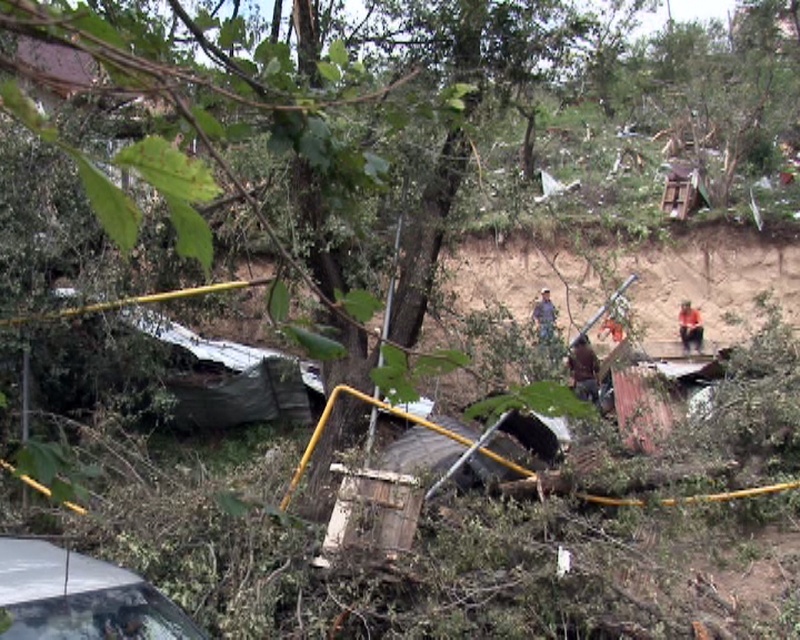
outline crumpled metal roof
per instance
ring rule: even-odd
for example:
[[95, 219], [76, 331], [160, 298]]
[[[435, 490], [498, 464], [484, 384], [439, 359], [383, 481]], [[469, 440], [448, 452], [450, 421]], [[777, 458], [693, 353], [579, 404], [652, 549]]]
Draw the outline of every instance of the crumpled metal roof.
[[626, 447], [631, 451], [650, 455], [656, 452], [657, 447], [656, 443], [665, 439], [671, 431], [674, 419], [673, 413], [666, 396], [666, 391], [658, 386], [656, 376], [657, 372], [655, 368], [643, 366], [635, 366], [625, 369], [612, 371], [615, 407], [620, 431]]
[[[276, 357], [290, 360], [295, 358], [279, 350], [250, 346], [226, 340], [212, 340], [203, 338], [184, 326], [155, 311], [139, 307], [126, 309], [121, 312], [124, 319], [137, 329], [159, 340], [185, 348], [199, 359], [219, 363], [236, 372], [246, 371], [266, 358]], [[307, 387], [324, 396], [325, 392], [318, 365], [312, 361], [298, 360], [303, 382]], [[416, 416], [426, 418], [433, 412], [434, 401], [423, 396], [414, 402], [394, 405], [399, 409]]]
[[[159, 340], [185, 348], [199, 359], [219, 363], [236, 372], [242, 372], [270, 357], [291, 358], [286, 353], [272, 349], [249, 346], [225, 340], [211, 340], [203, 338], [187, 328], [171, 320], [162, 314], [149, 310], [135, 308], [122, 311], [126, 321], [141, 331]], [[299, 361], [303, 383], [315, 391], [324, 395], [324, 386], [314, 363], [304, 361]]]
[[717, 360], [709, 360], [711, 361], [691, 362], [658, 362], [654, 363], [657, 370], [667, 378], [672, 380], [683, 379], [693, 379], [700, 378], [713, 379], [721, 377], [724, 373], [722, 366]]

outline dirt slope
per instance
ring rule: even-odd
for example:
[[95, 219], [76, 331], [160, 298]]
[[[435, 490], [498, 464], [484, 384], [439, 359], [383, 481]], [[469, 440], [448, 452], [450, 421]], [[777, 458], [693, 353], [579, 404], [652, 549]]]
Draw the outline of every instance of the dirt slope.
[[[647, 341], [677, 341], [677, 316], [681, 300], [689, 299], [702, 310], [708, 339], [720, 344], [729, 344], [746, 339], [754, 327], [755, 297], [770, 290], [783, 308], [786, 321], [793, 325], [799, 324], [798, 305], [800, 301], [800, 245], [790, 243], [795, 237], [762, 235], [753, 230], [713, 224], [693, 231], [666, 243], [651, 242], [635, 246], [614, 243], [596, 244], [584, 252], [574, 250], [569, 239], [541, 241], [533, 237], [518, 236], [499, 242], [492, 238], [471, 238], [445, 259], [451, 274], [448, 285], [455, 293], [463, 310], [484, 309], [484, 303], [503, 302], [519, 321], [529, 318], [542, 285], [551, 287], [553, 300], [560, 311], [559, 325], [572, 336], [594, 313], [613, 289], [612, 274], [621, 281], [634, 272], [640, 280], [628, 290], [635, 320]], [[739, 317], [739, 323], [731, 323], [733, 316]]]
[[[754, 314], [756, 296], [770, 291], [783, 308], [785, 321], [800, 327], [800, 241], [794, 232], [769, 235], [752, 230], [718, 223], [687, 231], [665, 242], [630, 243], [608, 237], [583, 251], [575, 251], [573, 238], [542, 239], [520, 234], [499, 241], [493, 237], [469, 237], [443, 257], [447, 273], [445, 289], [456, 295], [455, 305], [462, 311], [480, 310], [500, 302], [510, 309], [517, 321], [527, 321], [542, 286], [549, 286], [560, 313], [559, 325], [571, 337], [599, 308], [616, 285], [635, 272], [640, 278], [626, 293], [632, 304], [633, 322], [647, 342], [677, 341], [677, 316], [681, 300], [689, 298], [703, 313], [707, 339], [721, 346], [746, 340], [757, 324]], [[263, 320], [262, 295], [251, 292], [242, 293], [236, 318], [216, 319], [198, 327], [205, 335], [236, 340], [249, 344], [263, 344], [268, 341]], [[273, 265], [262, 260], [240, 265], [237, 276], [249, 279], [273, 275]], [[431, 324], [428, 336], [439, 331]]]

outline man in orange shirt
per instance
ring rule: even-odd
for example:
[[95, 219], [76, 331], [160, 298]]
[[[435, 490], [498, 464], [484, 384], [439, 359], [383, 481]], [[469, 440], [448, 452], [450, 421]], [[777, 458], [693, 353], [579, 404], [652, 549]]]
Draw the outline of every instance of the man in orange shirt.
[[687, 300], [682, 303], [679, 315], [680, 331], [680, 335], [686, 355], [690, 352], [692, 345], [695, 345], [698, 353], [702, 353], [703, 339], [703, 326], [701, 316], [698, 310], [692, 308], [691, 302]]

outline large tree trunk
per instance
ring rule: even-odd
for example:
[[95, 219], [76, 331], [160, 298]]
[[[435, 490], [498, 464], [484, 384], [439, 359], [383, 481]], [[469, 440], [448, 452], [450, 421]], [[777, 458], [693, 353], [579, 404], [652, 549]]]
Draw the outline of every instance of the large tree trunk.
[[[430, 180], [424, 189], [415, 214], [409, 217], [402, 241], [398, 286], [390, 320], [390, 340], [404, 346], [412, 346], [418, 338], [426, 312], [445, 231], [445, 221], [451, 209], [470, 158], [470, 144], [461, 127], [455, 127], [446, 137]], [[308, 517], [323, 518], [328, 516], [334, 493], [328, 468], [335, 454], [347, 446], [360, 443], [368, 425], [370, 407], [347, 396], [340, 396], [313, 458], [308, 494], [314, 496], [315, 502], [305, 510]], [[327, 394], [340, 384], [348, 384], [370, 395], [372, 387], [368, 372], [377, 362], [378, 349], [369, 350], [366, 333], [334, 314], [329, 314], [325, 321], [339, 330], [337, 338], [348, 350], [348, 357], [325, 365], [323, 374]], [[347, 291], [343, 268], [347, 258], [325, 249], [325, 238], [320, 238], [309, 264], [323, 293], [331, 299], [335, 288]], [[300, 214], [317, 229], [321, 229], [325, 208], [313, 171], [301, 161], [295, 174]], [[483, 18], [481, 11], [465, 13], [461, 36], [455, 46], [454, 56], [458, 67], [474, 73], [480, 62], [480, 41]], [[295, 19], [298, 36], [314, 31], [303, 27], [302, 20], [308, 0], [295, 0]], [[469, 95], [464, 116], [468, 117], [480, 101], [480, 94]], [[318, 47], [304, 47], [300, 41], [299, 56], [317, 55]], [[315, 63], [306, 59], [299, 66], [312, 74]], [[479, 0], [473, 0], [477, 8], [483, 6]]]

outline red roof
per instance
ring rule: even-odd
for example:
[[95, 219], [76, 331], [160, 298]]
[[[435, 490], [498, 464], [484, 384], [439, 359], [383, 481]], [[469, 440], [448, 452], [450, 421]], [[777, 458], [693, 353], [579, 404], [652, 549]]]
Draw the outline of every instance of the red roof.
[[40, 73], [44, 84], [63, 97], [68, 97], [74, 94], [91, 90], [97, 81], [99, 76], [98, 66], [92, 56], [82, 51], [63, 45], [45, 42], [25, 37], [21, 37], [18, 42], [16, 59]]
[[649, 455], [656, 452], [658, 443], [667, 437], [671, 431], [674, 418], [665, 389], [659, 385], [656, 370], [646, 367], [632, 367], [622, 370], [612, 371], [615, 405], [619, 427], [624, 444], [630, 451]]

